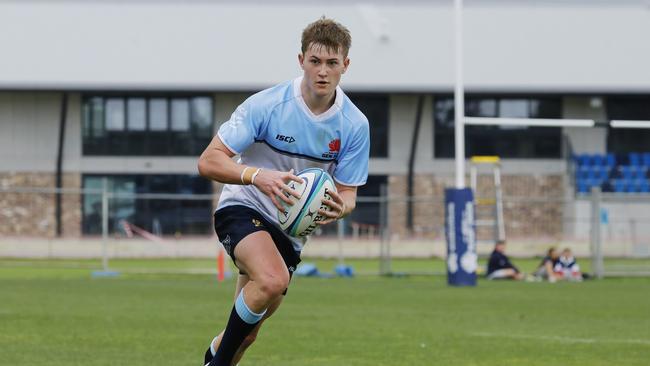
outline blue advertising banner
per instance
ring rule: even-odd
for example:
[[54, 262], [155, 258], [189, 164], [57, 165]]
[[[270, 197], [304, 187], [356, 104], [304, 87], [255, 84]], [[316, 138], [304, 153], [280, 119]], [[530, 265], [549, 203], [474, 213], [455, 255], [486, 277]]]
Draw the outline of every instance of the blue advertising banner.
[[448, 284], [454, 286], [476, 286], [476, 281], [477, 258], [476, 249], [475, 218], [474, 212], [473, 191], [469, 188], [462, 189], [445, 189], [445, 228], [447, 243], [447, 264]]

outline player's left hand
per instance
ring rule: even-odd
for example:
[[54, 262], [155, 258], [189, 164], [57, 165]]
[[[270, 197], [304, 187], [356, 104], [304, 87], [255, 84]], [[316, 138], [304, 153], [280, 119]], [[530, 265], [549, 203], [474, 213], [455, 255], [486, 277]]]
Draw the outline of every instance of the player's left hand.
[[345, 214], [345, 204], [342, 198], [336, 191], [331, 190], [327, 192], [332, 199], [323, 199], [322, 203], [330, 208], [327, 210], [323, 209], [319, 209], [318, 213], [326, 218], [318, 224], [325, 225], [335, 221], [341, 217]]

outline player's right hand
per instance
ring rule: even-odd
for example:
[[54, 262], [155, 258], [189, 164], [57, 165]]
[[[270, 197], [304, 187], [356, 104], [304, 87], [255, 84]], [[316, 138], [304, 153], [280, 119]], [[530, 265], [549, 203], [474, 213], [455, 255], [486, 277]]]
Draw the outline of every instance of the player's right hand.
[[262, 169], [255, 178], [254, 182], [254, 186], [269, 197], [278, 210], [283, 211], [286, 209], [279, 200], [285, 201], [284, 202], [289, 205], [293, 205], [293, 201], [289, 196], [293, 196], [298, 199], [300, 198], [300, 194], [296, 191], [292, 189], [286, 184], [292, 181], [300, 183], [304, 182], [299, 177], [293, 174], [293, 168], [288, 172], [283, 172], [272, 170]]

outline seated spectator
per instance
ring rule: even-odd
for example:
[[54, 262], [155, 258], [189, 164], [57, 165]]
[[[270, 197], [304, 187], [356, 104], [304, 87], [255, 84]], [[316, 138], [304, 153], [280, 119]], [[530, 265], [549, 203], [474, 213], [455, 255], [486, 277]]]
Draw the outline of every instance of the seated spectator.
[[487, 271], [487, 279], [493, 280], [494, 279], [504, 279], [523, 280], [524, 276], [510, 261], [508, 257], [505, 254], [506, 242], [501, 240], [496, 243], [496, 244], [494, 249], [490, 256]]
[[555, 266], [559, 259], [559, 255], [557, 250], [554, 246], [548, 249], [547, 254], [543, 259], [537, 269], [533, 274], [537, 278], [541, 280], [545, 279], [550, 282], [554, 282], [562, 276], [556, 273], [555, 272]]
[[562, 253], [558, 260], [555, 264], [554, 271], [559, 278], [570, 281], [583, 281], [583, 276], [574, 256], [569, 248], [565, 248]]

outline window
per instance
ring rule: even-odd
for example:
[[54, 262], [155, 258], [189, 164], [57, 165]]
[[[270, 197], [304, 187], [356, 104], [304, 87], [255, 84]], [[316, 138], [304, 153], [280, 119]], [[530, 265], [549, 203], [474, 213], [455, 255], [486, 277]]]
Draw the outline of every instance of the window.
[[369, 122], [371, 143], [370, 148], [370, 157], [388, 157], [388, 143], [389, 125], [388, 121], [389, 111], [389, 99], [388, 95], [365, 94], [349, 94], [351, 100], [364, 114], [367, 118]]
[[[493, 126], [465, 126], [465, 152], [466, 156], [487, 155], [495, 155], [507, 158], [559, 158], [561, 154], [562, 131], [559, 127], [494, 126]], [[465, 115], [476, 117], [546, 118], [561, 118], [561, 98], [487, 97], [467, 97], [465, 104]], [[450, 158], [455, 156], [454, 122], [454, 100], [450, 97], [435, 98], [434, 107], [434, 156], [438, 158]]]
[[128, 114], [127, 118], [128, 122], [128, 131], [146, 131], [146, 100], [143, 98], [128, 98]]
[[[623, 154], [631, 152], [650, 152], [650, 129], [635, 129], [613, 128], [608, 128], [607, 145], [607, 150], [612, 153]], [[631, 97], [608, 97], [606, 101], [608, 120], [650, 120], [650, 96], [633, 96]]]
[[83, 155], [130, 155], [141, 156], [145, 155], [164, 156], [174, 155], [193, 156], [200, 154], [210, 141], [213, 133], [213, 100], [208, 96], [151, 97], [138, 96], [86, 96], [83, 100], [82, 121]]
[[[212, 203], [210, 199], [202, 200], [144, 199], [133, 195], [139, 193], [173, 193], [198, 194], [212, 194], [212, 187], [211, 182], [198, 176], [178, 175], [83, 175], [83, 188], [101, 190], [105, 178], [108, 191], [119, 195], [109, 201], [109, 232], [113, 233], [122, 231], [120, 224], [123, 220], [153, 233], [161, 235], [190, 234], [212, 234]], [[102, 220], [102, 206], [101, 194], [85, 194], [83, 198], [83, 214], [82, 225], [84, 234], [101, 234]]]

